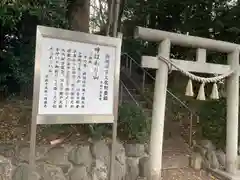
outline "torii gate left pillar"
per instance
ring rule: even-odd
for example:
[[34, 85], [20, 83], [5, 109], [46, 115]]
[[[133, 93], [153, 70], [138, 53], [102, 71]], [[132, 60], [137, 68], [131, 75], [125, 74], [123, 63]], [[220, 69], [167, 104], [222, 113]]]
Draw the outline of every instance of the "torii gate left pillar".
[[[158, 67], [162, 67], [161, 68], [157, 68], [155, 84], [154, 93], [153, 112], [151, 130], [151, 137], [150, 142], [154, 142], [150, 144], [150, 154], [151, 152], [150, 161], [150, 167], [152, 167], [149, 175], [151, 178], [151, 180], [159, 180], [160, 176], [159, 172], [161, 172], [162, 160], [162, 152], [163, 138], [164, 122], [165, 114], [166, 94], [167, 90], [168, 74], [168, 65], [162, 61], [158, 61]], [[170, 55], [170, 42], [168, 39], [164, 40], [160, 43], [158, 53], [163, 57], [169, 59]]]
[[[197, 37], [189, 36], [167, 32], [159, 30], [148, 29], [148, 28], [137, 27], [135, 34], [135, 37], [144, 40], [154, 42], [161, 42], [159, 46], [158, 55], [170, 60], [170, 47], [171, 43], [174, 45], [178, 45], [186, 47], [197, 48], [197, 61], [188, 61], [171, 59], [173, 63], [185, 71], [215, 74], [223, 74], [233, 69], [239, 68], [239, 55], [240, 45], [236, 44]], [[152, 124], [150, 144], [150, 161], [149, 168], [150, 168], [148, 180], [160, 180], [161, 176], [163, 135], [165, 114], [166, 95], [168, 76], [168, 66], [166, 63], [159, 60], [155, 57], [143, 56], [142, 61], [142, 67], [148, 68], [157, 69], [154, 93]], [[239, 70], [236, 70], [227, 80], [227, 121], [226, 154], [226, 173], [224, 174], [233, 180], [240, 180], [240, 176], [236, 177], [238, 166], [238, 124], [239, 102]], [[206, 60], [206, 49], [226, 53], [228, 54], [228, 65], [207, 63]]]

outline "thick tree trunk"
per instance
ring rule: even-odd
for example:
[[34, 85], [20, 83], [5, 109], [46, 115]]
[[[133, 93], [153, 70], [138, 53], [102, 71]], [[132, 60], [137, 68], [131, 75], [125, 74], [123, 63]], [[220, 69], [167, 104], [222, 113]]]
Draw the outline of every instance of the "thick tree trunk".
[[121, 23], [122, 25], [121, 20], [123, 15], [125, 4], [125, 0], [120, 0], [120, 7], [118, 21], [118, 30], [122, 31], [120, 30], [122, 30], [122, 26]]
[[[114, 23], [115, 20], [118, 19], [117, 25], [118, 33], [121, 26], [121, 19], [123, 14], [125, 2], [125, 0], [119, 0], [119, 11], [118, 18], [117, 18], [116, 17], [115, 10], [116, 12], [116, 1], [114, 0], [108, 0], [108, 23], [105, 25], [103, 26], [106, 26], [100, 29], [104, 29], [110, 34], [112, 34], [113, 29], [112, 29], [114, 25], [115, 21]], [[113, 8], [112, 15], [110, 9], [112, 4], [113, 2]], [[112, 16], [111, 18], [109, 17]]]
[[69, 16], [70, 28], [73, 30], [84, 32], [89, 32], [89, 28], [90, 14], [90, 0], [72, 0], [69, 6]]

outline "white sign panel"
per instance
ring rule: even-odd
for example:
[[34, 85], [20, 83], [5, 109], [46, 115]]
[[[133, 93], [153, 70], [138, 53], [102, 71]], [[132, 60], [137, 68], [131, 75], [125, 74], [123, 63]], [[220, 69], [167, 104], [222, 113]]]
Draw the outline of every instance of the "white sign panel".
[[115, 47], [76, 42], [44, 37], [41, 43], [40, 76], [40, 89], [39, 96], [38, 115], [47, 115], [84, 114], [100, 115], [105, 114], [113, 114], [114, 92], [114, 84], [115, 62], [116, 53]]

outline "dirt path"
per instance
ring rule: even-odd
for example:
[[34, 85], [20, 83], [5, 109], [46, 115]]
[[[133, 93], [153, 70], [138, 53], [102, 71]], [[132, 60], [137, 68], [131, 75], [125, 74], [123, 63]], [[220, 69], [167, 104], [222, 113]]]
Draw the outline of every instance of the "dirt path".
[[173, 128], [176, 124], [172, 124], [171, 128], [173, 132], [173, 136], [169, 138], [164, 140], [163, 147], [163, 162], [162, 167], [163, 169], [162, 174], [163, 180], [216, 180], [218, 179], [206, 173], [206, 172], [202, 170], [200, 171], [196, 171], [193, 169], [189, 167], [189, 159], [191, 154], [191, 150], [188, 145], [188, 144], [185, 143], [177, 129], [177, 127]]
[[163, 180], [220, 180], [210, 175], [206, 175], [208, 174], [206, 172], [202, 170], [200, 171], [196, 171], [191, 168], [178, 168], [180, 169], [175, 169], [163, 170], [162, 174]]

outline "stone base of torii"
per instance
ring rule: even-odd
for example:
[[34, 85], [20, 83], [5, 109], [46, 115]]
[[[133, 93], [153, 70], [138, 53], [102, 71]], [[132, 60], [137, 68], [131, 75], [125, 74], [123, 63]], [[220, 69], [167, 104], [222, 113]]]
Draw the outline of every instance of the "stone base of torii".
[[[162, 162], [162, 150], [165, 112], [166, 94], [168, 79], [169, 64], [163, 61], [159, 60], [159, 57], [169, 60], [173, 64], [185, 71], [202, 73], [215, 74], [221, 75], [234, 69], [233, 73], [227, 77], [227, 112], [226, 123], [227, 127], [226, 144], [226, 173], [219, 170], [211, 170], [233, 180], [240, 180], [240, 173], [238, 173], [238, 125], [239, 103], [239, 59], [240, 45], [232, 43], [197, 37], [173, 33], [141, 27], [137, 27], [135, 34], [135, 38], [139, 38], [146, 41], [159, 42], [159, 47], [157, 57], [143, 56], [142, 59], [142, 67], [147, 68], [156, 69], [156, 77], [154, 94], [153, 112], [150, 145], [150, 163], [149, 180], [159, 180], [161, 176]], [[197, 50], [196, 57], [197, 57], [196, 61], [188, 61], [184, 60], [170, 59], [170, 53], [171, 45], [177, 45], [185, 47], [196, 48]], [[228, 54], [228, 65], [208, 63], [206, 61], [206, 50], [210, 50]], [[173, 70], [176, 70], [173, 66]]]

